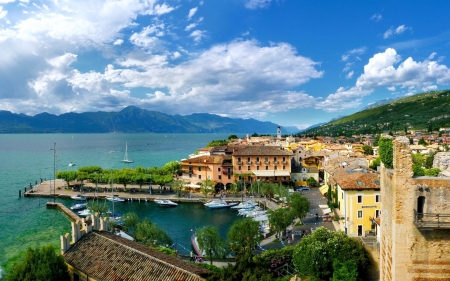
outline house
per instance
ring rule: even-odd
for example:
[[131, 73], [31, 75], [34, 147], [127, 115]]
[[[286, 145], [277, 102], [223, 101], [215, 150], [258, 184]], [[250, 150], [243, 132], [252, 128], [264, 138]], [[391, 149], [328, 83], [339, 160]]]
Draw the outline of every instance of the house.
[[118, 280], [162, 280], [166, 281], [177, 280], [196, 281], [205, 280], [211, 273], [211, 272], [184, 261], [179, 258], [168, 255], [126, 239], [106, 231], [106, 220], [93, 215], [91, 221], [83, 219], [80, 221], [72, 222], [72, 240], [68, 233], [61, 237], [61, 252], [68, 267], [71, 276], [71, 280], [75, 281]]
[[334, 195], [333, 201], [337, 203], [337, 210], [339, 217], [344, 218], [338, 222], [341, 228], [348, 236], [364, 236], [366, 232], [373, 231], [375, 226], [373, 219], [379, 217], [380, 213], [380, 181], [378, 173], [369, 169], [363, 168], [352, 168], [347, 167], [339, 170], [329, 179], [328, 183], [332, 188]]

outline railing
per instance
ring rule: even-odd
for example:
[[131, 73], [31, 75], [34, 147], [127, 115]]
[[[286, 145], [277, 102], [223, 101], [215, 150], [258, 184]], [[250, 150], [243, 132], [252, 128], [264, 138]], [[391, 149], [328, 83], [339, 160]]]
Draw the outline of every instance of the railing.
[[253, 162], [250, 160], [249, 160], [245, 163], [250, 164]]
[[225, 175], [232, 175], [233, 173], [233, 171], [232, 170], [228, 171], [229, 170], [224, 170], [221, 172]]
[[450, 214], [434, 213], [418, 213], [417, 210], [414, 210], [414, 224], [419, 228], [424, 228], [441, 229], [445, 228], [450, 229]]
[[239, 165], [242, 165], [244, 163], [241, 161], [237, 161], [238, 166]]
[[268, 164], [270, 163], [270, 161], [266, 161], [263, 163]]

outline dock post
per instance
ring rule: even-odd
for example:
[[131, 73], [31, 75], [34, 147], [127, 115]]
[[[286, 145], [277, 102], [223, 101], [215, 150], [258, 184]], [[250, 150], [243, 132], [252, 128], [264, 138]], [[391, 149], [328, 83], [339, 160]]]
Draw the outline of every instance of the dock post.
[[21, 192], [21, 190], [19, 190], [19, 198], [21, 198], [22, 197]]

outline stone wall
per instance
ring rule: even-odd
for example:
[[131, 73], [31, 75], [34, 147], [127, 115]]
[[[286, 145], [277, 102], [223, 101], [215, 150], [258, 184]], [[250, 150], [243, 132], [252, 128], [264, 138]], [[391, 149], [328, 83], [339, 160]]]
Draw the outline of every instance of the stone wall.
[[450, 165], [450, 152], [439, 152], [435, 154], [433, 162], [433, 167], [435, 168], [439, 168], [442, 170], [446, 170]]
[[450, 229], [433, 227], [427, 228], [419, 228], [414, 224], [415, 220], [414, 210], [419, 209], [418, 196], [424, 197], [423, 213], [431, 213], [450, 214], [450, 180], [443, 178], [420, 177], [412, 178], [412, 164], [408, 138], [400, 137], [394, 141], [394, 169], [390, 170], [381, 168], [381, 228], [383, 234], [380, 245], [380, 280], [412, 280], [416, 281], [427, 280], [450, 280]]

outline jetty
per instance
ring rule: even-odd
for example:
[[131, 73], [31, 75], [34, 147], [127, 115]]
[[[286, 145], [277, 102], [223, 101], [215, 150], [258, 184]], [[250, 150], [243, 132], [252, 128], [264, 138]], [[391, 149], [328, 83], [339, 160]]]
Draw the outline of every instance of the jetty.
[[46, 203], [47, 208], [55, 208], [62, 212], [63, 213], [68, 217], [70, 221], [74, 222], [79, 221], [82, 219], [68, 208], [61, 203], [49, 202]]

